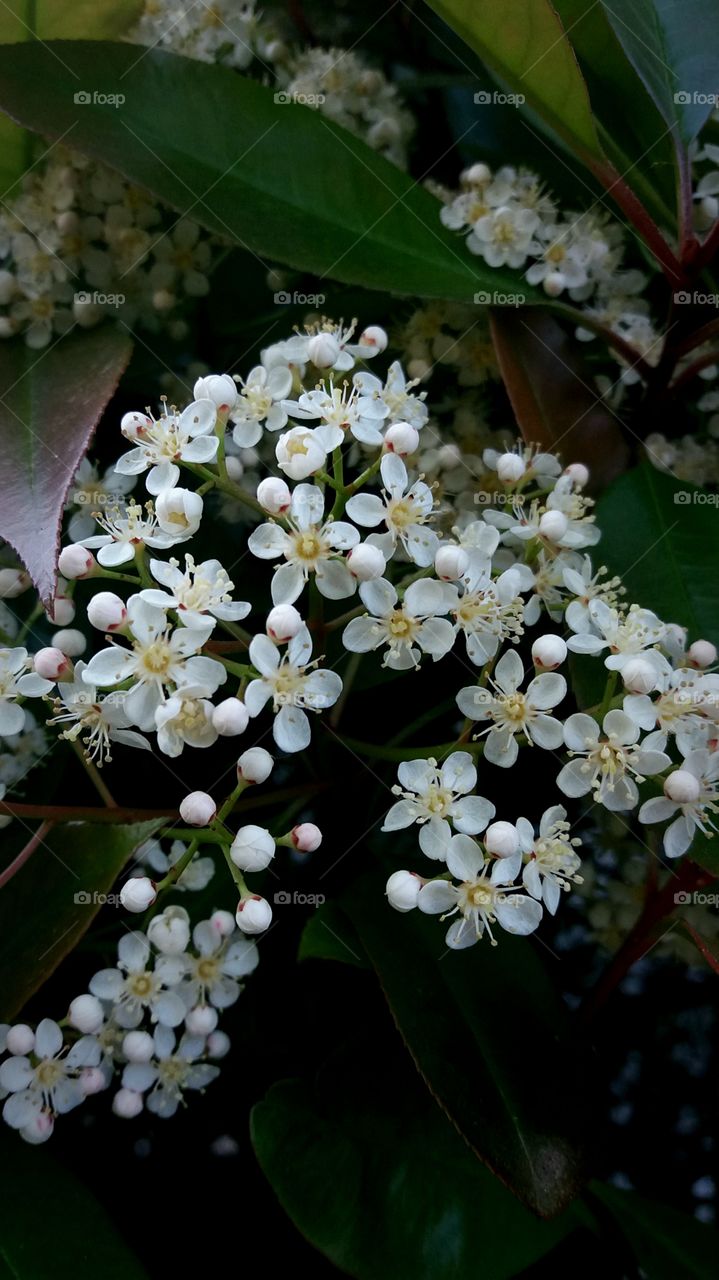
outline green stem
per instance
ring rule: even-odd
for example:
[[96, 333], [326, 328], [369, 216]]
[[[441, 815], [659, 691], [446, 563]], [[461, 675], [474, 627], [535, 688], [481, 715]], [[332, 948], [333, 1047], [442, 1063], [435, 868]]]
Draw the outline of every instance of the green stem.
[[199, 848], [201, 837], [195, 836], [185, 853], [181, 857], [170, 869], [165, 877], [160, 881], [156, 883], [156, 887], [158, 894], [169, 888], [178, 881], [179, 878], [189, 865]]
[[98, 793], [107, 807], [113, 809], [117, 807], [116, 802], [101, 776], [94, 762], [87, 757], [80, 743], [75, 739], [71, 739], [71, 745]]

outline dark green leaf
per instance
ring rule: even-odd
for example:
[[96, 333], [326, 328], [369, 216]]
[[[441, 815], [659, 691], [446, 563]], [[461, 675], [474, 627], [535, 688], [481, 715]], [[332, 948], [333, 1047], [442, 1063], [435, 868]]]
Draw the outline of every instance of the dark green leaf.
[[632, 1246], [644, 1274], [652, 1280], [715, 1280], [719, 1247], [719, 1235], [711, 1228], [669, 1206], [603, 1183], [591, 1183], [591, 1190], [611, 1211]]
[[298, 960], [319, 959], [330, 960], [363, 968], [368, 968], [368, 962], [356, 933], [345, 914], [333, 901], [320, 905], [304, 927], [300, 942], [298, 956]]

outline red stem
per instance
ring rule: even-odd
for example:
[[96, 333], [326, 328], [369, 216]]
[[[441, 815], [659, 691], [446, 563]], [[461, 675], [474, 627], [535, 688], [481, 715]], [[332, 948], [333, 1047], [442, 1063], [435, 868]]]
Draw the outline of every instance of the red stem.
[[16, 857], [0, 874], [0, 890], [17, 874], [43, 841], [52, 828], [53, 823], [45, 820], [38, 828], [24, 847]]

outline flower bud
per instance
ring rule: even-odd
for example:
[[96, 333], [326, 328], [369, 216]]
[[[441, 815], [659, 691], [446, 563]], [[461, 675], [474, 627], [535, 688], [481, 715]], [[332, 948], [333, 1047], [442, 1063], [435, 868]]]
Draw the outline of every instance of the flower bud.
[[568, 476], [576, 487], [580, 489], [584, 488], [589, 480], [589, 469], [582, 463], [572, 463], [565, 468], [564, 475]]
[[92, 552], [79, 544], [72, 544], [63, 548], [59, 555], [58, 566], [59, 571], [67, 580], [83, 579], [93, 573], [96, 568], [96, 561]]
[[232, 913], [218, 908], [211, 916], [209, 922], [211, 926], [221, 937], [225, 938], [231, 936], [235, 928], [235, 919]]
[[268, 867], [275, 853], [275, 842], [269, 831], [257, 825], [251, 824], [239, 828], [230, 849], [230, 856], [233, 863], [241, 870], [245, 872], [252, 872], [264, 870]]
[[259, 483], [256, 496], [258, 501], [265, 511], [274, 515], [280, 514], [287, 510], [291, 503], [291, 493], [288, 486], [284, 480], [278, 477], [267, 477]]
[[228, 414], [237, 403], [238, 395], [237, 386], [233, 378], [227, 374], [211, 374], [197, 379], [193, 391], [194, 399], [208, 399], [212, 401], [220, 413]]
[[303, 823], [294, 827], [291, 833], [292, 844], [301, 852], [306, 853], [314, 852], [320, 845], [322, 841], [322, 833], [318, 827], [312, 823]]
[[300, 612], [291, 604], [281, 604], [272, 608], [267, 618], [266, 629], [268, 636], [278, 644], [284, 644], [298, 634], [304, 624]]
[[331, 333], [322, 332], [310, 337], [307, 348], [308, 357], [315, 366], [320, 369], [328, 369], [333, 367], [340, 354], [340, 347], [338, 341]]
[[473, 185], [482, 185], [488, 182], [492, 176], [489, 166], [482, 162], [477, 162], [470, 166], [462, 175], [463, 179], [467, 182]]
[[244, 474], [245, 467], [240, 459], [234, 455], [227, 455], [225, 461], [228, 478], [233, 481], [238, 482]]
[[541, 516], [538, 527], [540, 536], [551, 542], [557, 543], [563, 538], [567, 531], [568, 527], [568, 521], [566, 516], [561, 511], [550, 509]]
[[698, 778], [687, 770], [679, 769], [669, 774], [665, 780], [663, 788], [666, 797], [679, 805], [692, 804], [698, 800], [701, 788]]
[[1, 568], [0, 573], [0, 599], [14, 599], [28, 589], [31, 584], [30, 576], [23, 570], [11, 568]]
[[624, 666], [621, 671], [624, 686], [629, 692], [637, 694], [646, 694], [658, 687], [660, 680], [654, 666], [645, 658], [638, 656], [630, 659]]
[[229, 1036], [224, 1031], [214, 1031], [209, 1035], [206, 1045], [206, 1051], [209, 1058], [217, 1060], [224, 1058], [230, 1050], [231, 1044]]
[[24, 1141], [32, 1145], [38, 1145], [45, 1142], [51, 1137], [54, 1130], [54, 1117], [46, 1111], [42, 1111], [35, 1115], [29, 1124], [23, 1127], [21, 1131]]
[[215, 802], [209, 794], [201, 791], [195, 791], [187, 795], [180, 804], [179, 811], [184, 822], [191, 826], [203, 827], [207, 826], [214, 820], [217, 810]]
[[564, 273], [558, 271], [548, 272], [543, 282], [543, 288], [548, 297], [554, 298], [559, 297], [566, 287], [567, 282]]
[[147, 937], [151, 944], [164, 955], [176, 955], [184, 953], [188, 945], [190, 937], [189, 915], [184, 908], [176, 906], [170, 906], [151, 920], [147, 928]]
[[134, 913], [142, 913], [153, 904], [156, 899], [156, 891], [154, 883], [147, 876], [140, 876], [129, 879], [122, 887], [120, 891], [120, 898], [122, 906], [127, 910]]
[[152, 426], [152, 420], [146, 415], [136, 411], [132, 411], [127, 413], [121, 418], [120, 429], [123, 435], [128, 439], [134, 441], [141, 439]]
[[511, 823], [504, 821], [497, 821], [490, 824], [485, 832], [484, 843], [488, 852], [498, 857], [509, 857], [514, 855], [519, 847], [519, 837], [516, 827]]
[[188, 1032], [193, 1035], [206, 1036], [212, 1033], [217, 1028], [218, 1016], [217, 1011], [210, 1005], [198, 1005], [189, 1011], [185, 1019], [185, 1025]]
[[687, 654], [690, 664], [695, 667], [700, 669], [704, 669], [714, 664], [717, 660], [717, 649], [712, 643], [706, 640], [697, 640], [690, 647]]
[[81, 1070], [78, 1080], [81, 1089], [84, 1096], [91, 1096], [100, 1092], [106, 1088], [108, 1083], [104, 1074], [99, 1067], [86, 1067]]
[[90, 993], [78, 996], [71, 1002], [67, 1016], [70, 1025], [84, 1034], [94, 1034], [99, 1031], [104, 1022], [104, 1014], [102, 1005], [99, 999]]
[[69, 657], [56, 647], [47, 647], [40, 650], [34, 655], [33, 662], [35, 673], [45, 679], [53, 681], [61, 680], [72, 674], [73, 665]]
[[381, 326], [371, 325], [364, 329], [359, 337], [358, 342], [361, 347], [368, 348], [372, 348], [371, 352], [362, 352], [366, 356], [373, 354], [381, 354], [386, 350], [388, 343], [388, 336], [385, 330]]
[[26, 1024], [15, 1024], [8, 1029], [6, 1040], [6, 1048], [8, 1052], [14, 1055], [26, 1056], [33, 1052], [35, 1043], [35, 1034], [31, 1027]]
[[130, 1119], [134, 1118], [140, 1114], [144, 1107], [143, 1095], [136, 1091], [125, 1088], [120, 1088], [113, 1098], [112, 1109], [115, 1115], [121, 1118]]
[[567, 646], [562, 637], [552, 634], [546, 634], [537, 638], [532, 645], [531, 654], [535, 667], [545, 671], [552, 671], [559, 667], [565, 660], [567, 656]]
[[272, 771], [274, 763], [273, 758], [268, 751], [260, 747], [254, 747], [249, 749], [240, 756], [237, 767], [239, 777], [250, 783], [260, 784], [268, 779]]
[[201, 522], [204, 504], [201, 496], [193, 491], [180, 488], [170, 488], [162, 491], [155, 499], [155, 512], [160, 529], [167, 534], [173, 535], [179, 539], [188, 537], [197, 532]]
[[416, 907], [419, 893], [423, 883], [422, 878], [415, 873], [405, 870], [398, 870], [389, 877], [386, 887], [386, 895], [391, 906], [396, 910], [402, 912], [408, 912]]
[[416, 451], [419, 445], [419, 433], [415, 427], [406, 422], [399, 422], [391, 425], [387, 430], [384, 437], [384, 446], [387, 451], [396, 453], [402, 457], [412, 454]]
[[463, 576], [469, 565], [469, 557], [464, 548], [449, 543], [439, 547], [435, 556], [434, 566], [438, 577], [443, 581], [451, 582], [457, 580]]
[[127, 621], [127, 610], [121, 598], [111, 591], [101, 591], [92, 597], [87, 606], [87, 616], [91, 625], [104, 632], [112, 632], [121, 629]]
[[249, 721], [249, 714], [244, 703], [238, 698], [233, 696], [224, 700], [215, 707], [212, 714], [212, 721], [216, 732], [221, 736], [237, 736], [245, 732]]
[[352, 576], [361, 582], [373, 580], [382, 576], [386, 567], [386, 558], [380, 549], [368, 542], [360, 543], [349, 551], [346, 562]]
[[76, 629], [64, 629], [56, 632], [53, 637], [53, 646], [63, 652], [67, 657], [72, 658], [79, 657], [84, 653], [87, 646], [87, 641], [82, 632]]
[[126, 1034], [123, 1040], [122, 1049], [125, 1058], [132, 1063], [148, 1063], [154, 1055], [154, 1041], [152, 1035], [145, 1031], [139, 1030], [132, 1030]]
[[267, 900], [258, 895], [253, 895], [240, 901], [236, 914], [236, 922], [241, 931], [249, 935], [263, 933], [269, 926], [272, 919], [272, 910]]
[[74, 603], [70, 597], [61, 595], [55, 597], [51, 606], [46, 612], [46, 616], [53, 625], [60, 627], [67, 627], [73, 620], [76, 612]]
[[507, 452], [499, 456], [496, 466], [498, 477], [505, 484], [509, 485], [514, 484], [520, 480], [525, 473], [526, 469], [526, 465], [522, 457], [513, 452]]

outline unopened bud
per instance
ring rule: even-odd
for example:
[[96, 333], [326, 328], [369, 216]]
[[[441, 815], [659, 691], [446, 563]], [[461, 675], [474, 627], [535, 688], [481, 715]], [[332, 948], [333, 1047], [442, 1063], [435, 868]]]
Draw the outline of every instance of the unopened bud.
[[415, 453], [419, 445], [419, 433], [415, 427], [406, 422], [399, 422], [391, 425], [387, 430], [384, 437], [384, 446], [388, 451], [396, 453], [402, 457]]
[[245, 934], [252, 935], [264, 932], [270, 925], [272, 918], [272, 910], [267, 900], [257, 894], [244, 899], [239, 903], [236, 914], [236, 921], [238, 926]]
[[266, 628], [268, 636], [279, 644], [285, 643], [298, 634], [304, 624], [300, 612], [291, 604], [281, 604], [274, 607], [267, 616]]
[[191, 826], [203, 827], [207, 826], [214, 820], [217, 810], [215, 802], [209, 794], [201, 791], [195, 791], [187, 795], [180, 804], [179, 811], [184, 822]]
[[64, 629], [56, 632], [52, 638], [54, 647], [62, 651], [67, 657], [72, 658], [79, 657], [84, 653], [87, 646], [87, 641], [82, 632], [76, 629]]
[[309, 358], [316, 367], [322, 369], [332, 368], [338, 359], [340, 352], [340, 345], [333, 334], [323, 332], [315, 335], [309, 340], [307, 349]]
[[489, 824], [484, 837], [484, 843], [487, 851], [500, 858], [513, 856], [519, 848], [519, 837], [516, 827], [512, 824], [505, 821], [499, 821]]
[[254, 872], [266, 869], [274, 857], [275, 849], [275, 842], [269, 831], [257, 825], [249, 824], [239, 829], [230, 848], [230, 856], [233, 863], [241, 870], [247, 872]]
[[120, 898], [122, 906], [127, 910], [134, 913], [141, 913], [148, 909], [154, 902], [157, 896], [155, 885], [149, 877], [141, 876], [129, 879], [122, 887], [120, 891]]
[[99, 999], [90, 993], [78, 996], [71, 1002], [68, 1013], [68, 1021], [74, 1028], [84, 1034], [94, 1034], [99, 1031], [104, 1022], [104, 1013], [102, 1005]]
[[115, 1115], [121, 1118], [130, 1119], [137, 1117], [143, 1111], [144, 1103], [142, 1094], [131, 1089], [120, 1088], [113, 1098], [112, 1109]]
[[260, 747], [255, 747], [249, 749], [240, 756], [237, 767], [239, 777], [250, 783], [260, 784], [268, 779], [272, 771], [274, 763], [273, 758], [268, 751]]
[[213, 725], [219, 736], [236, 736], [242, 734], [246, 729], [249, 722], [249, 714], [244, 703], [238, 697], [230, 697], [219, 703], [214, 709], [212, 715]]
[[364, 541], [351, 549], [347, 556], [347, 565], [353, 577], [362, 582], [373, 580], [382, 576], [386, 567], [386, 559], [380, 548]]
[[54, 682], [63, 679], [72, 673], [73, 665], [70, 658], [59, 649], [55, 647], [47, 647], [38, 651], [34, 656], [34, 671], [43, 678]]
[[87, 607], [87, 616], [92, 626], [104, 632], [112, 632], [123, 628], [127, 620], [127, 609], [122, 599], [113, 592], [101, 591], [91, 598]]
[[257, 489], [257, 500], [266, 512], [276, 515], [282, 513], [288, 509], [291, 503], [291, 493], [288, 486], [284, 480], [278, 477], [267, 477], [260, 482]]
[[31, 584], [30, 576], [25, 571], [11, 568], [2, 568], [0, 572], [0, 599], [8, 599], [15, 598], [28, 589]]
[[469, 557], [464, 548], [449, 543], [439, 547], [435, 556], [434, 564], [437, 575], [441, 580], [449, 582], [457, 580], [463, 576], [469, 565]]
[[318, 827], [312, 823], [303, 823], [294, 827], [291, 833], [292, 844], [301, 852], [305, 853], [314, 852], [320, 845], [322, 841], [322, 833]]
[[677, 804], [681, 805], [694, 803], [698, 800], [701, 788], [698, 778], [687, 770], [679, 769], [669, 774], [664, 782], [664, 790], [665, 796]]
[[416, 907], [419, 893], [422, 887], [423, 882], [420, 876], [407, 870], [398, 870], [389, 877], [386, 887], [386, 895], [391, 906], [396, 910], [402, 912], [408, 912]]
[[563, 538], [567, 531], [568, 527], [568, 521], [566, 516], [560, 510], [548, 510], [541, 516], [538, 527], [540, 536], [551, 542], [557, 543]]
[[97, 567], [95, 558], [92, 552], [79, 544], [72, 544], [63, 548], [59, 555], [58, 566], [59, 571], [66, 579], [71, 580], [84, 578], [92, 574]]
[[710, 642], [706, 640], [697, 640], [690, 647], [687, 654], [690, 664], [695, 667], [700, 669], [704, 669], [714, 664], [717, 660], [717, 648]]
[[210, 1005], [199, 1005], [190, 1010], [187, 1014], [185, 1020], [186, 1029], [190, 1034], [204, 1036], [211, 1034], [217, 1028], [218, 1016], [217, 1011]]
[[154, 1041], [152, 1035], [145, 1031], [139, 1030], [132, 1030], [123, 1038], [122, 1049], [125, 1058], [132, 1063], [148, 1063], [154, 1055]]
[[526, 467], [524, 460], [517, 454], [513, 452], [509, 452], [500, 455], [497, 461], [497, 473], [500, 480], [504, 483], [509, 485], [515, 483], [520, 480], [525, 473]]
[[639, 694], [646, 694], [657, 688], [660, 682], [656, 668], [645, 658], [638, 656], [629, 660], [624, 666], [621, 671], [624, 686], [629, 692]]
[[547, 634], [537, 638], [532, 645], [531, 654], [535, 667], [545, 671], [552, 671], [559, 667], [567, 658], [567, 646], [562, 637], [552, 634]]

